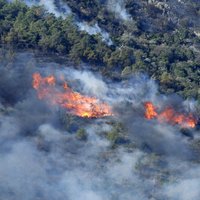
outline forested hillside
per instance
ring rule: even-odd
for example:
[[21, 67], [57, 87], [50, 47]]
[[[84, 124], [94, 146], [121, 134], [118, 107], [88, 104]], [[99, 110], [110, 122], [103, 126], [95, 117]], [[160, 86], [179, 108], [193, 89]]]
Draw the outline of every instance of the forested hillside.
[[[150, 77], [159, 81], [160, 85], [160, 90], [165, 93], [171, 93], [176, 92], [187, 98], [196, 98], [200, 99], [199, 82], [200, 68], [200, 45], [199, 28], [200, 6], [198, 1], [188, 1], [180, 3], [182, 10], [180, 10], [173, 0], [165, 3], [156, 1], [126, 1], [124, 7], [127, 11], [125, 18], [121, 17], [117, 8], [110, 11], [108, 2], [104, 1], [89, 1], [91, 0], [77, 2], [72, 0], [66, 1], [73, 14], [69, 15], [66, 19], [56, 17], [41, 7], [36, 6], [29, 8], [25, 4], [18, 1], [11, 3], [7, 3], [6, 0], [0, 0], [0, 31], [1, 45], [6, 44], [14, 46], [16, 48], [28, 48], [39, 49], [46, 53], [50, 52], [66, 56], [77, 63], [84, 62], [100, 67], [104, 73], [112, 77], [112, 71], [123, 77], [132, 73], [139, 72], [143, 72], [148, 73]], [[80, 31], [75, 20], [82, 20], [93, 26], [96, 22], [102, 30], [108, 32], [112, 41], [112, 45], [107, 45], [102, 39], [101, 34], [91, 35], [84, 31]], [[111, 5], [114, 2], [110, 1]]]

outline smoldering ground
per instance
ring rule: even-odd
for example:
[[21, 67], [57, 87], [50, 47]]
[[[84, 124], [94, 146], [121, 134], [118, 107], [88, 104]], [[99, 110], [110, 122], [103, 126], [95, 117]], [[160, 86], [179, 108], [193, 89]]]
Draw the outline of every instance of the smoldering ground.
[[[195, 135], [194, 139], [189, 139], [181, 134], [179, 127], [166, 124], [160, 124], [155, 121], [145, 121], [143, 114], [143, 101], [150, 100], [158, 104], [165, 104], [172, 102], [171, 97], [159, 96], [156, 84], [145, 76], [140, 75], [119, 83], [104, 80], [102, 76], [87, 70], [75, 70], [70, 66], [44, 62], [30, 54], [23, 53], [17, 55], [9, 62], [3, 61], [0, 66], [1, 76], [0, 92], [1, 96], [0, 121], [0, 198], [10, 200], [61, 199], [78, 200], [125, 199], [129, 200], [136, 199], [198, 199], [199, 192], [198, 188], [199, 176], [199, 170], [198, 159], [190, 147], [198, 137], [198, 130], [190, 130]], [[78, 138], [76, 132], [66, 127], [70, 122], [70, 117], [65, 120], [65, 127], [61, 122], [59, 109], [51, 106], [47, 103], [37, 99], [36, 93], [32, 88], [32, 73], [39, 71], [43, 76], [53, 74], [59, 77], [62, 73], [73, 89], [87, 95], [95, 96], [114, 107], [114, 112], [118, 113], [115, 117], [100, 119], [86, 119], [74, 118], [79, 126], [85, 129], [87, 138], [83, 140]], [[111, 121], [119, 121], [124, 124], [129, 143], [123, 145], [119, 144], [115, 146], [105, 137], [113, 128]], [[179, 98], [176, 99], [179, 104], [188, 105]], [[193, 192], [184, 189], [191, 187]], [[149, 151], [145, 150], [144, 145], [148, 146]]]

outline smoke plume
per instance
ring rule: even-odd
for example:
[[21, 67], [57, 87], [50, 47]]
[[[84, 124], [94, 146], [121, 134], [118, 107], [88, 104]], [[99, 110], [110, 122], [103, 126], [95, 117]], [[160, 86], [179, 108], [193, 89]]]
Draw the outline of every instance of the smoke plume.
[[121, 20], [126, 20], [126, 21], [131, 19], [131, 17], [127, 12], [125, 8], [125, 2], [122, 0], [108, 0], [107, 5], [108, 5], [108, 9], [115, 13], [116, 15], [116, 17], [123, 19]]
[[[168, 105], [175, 106], [180, 111], [195, 111], [196, 102], [183, 101], [179, 96], [165, 96], [158, 93], [157, 86], [155, 82], [144, 75], [138, 75], [121, 82], [114, 82], [110, 80], [104, 80], [101, 75], [92, 72], [87, 69], [76, 70], [70, 65], [60, 65], [56, 63], [49, 63], [42, 59], [31, 54], [21, 53], [16, 55], [12, 62], [0, 62], [0, 92], [1, 96], [0, 115], [0, 199], [14, 200], [33, 200], [37, 199], [48, 200], [64, 199], [75, 200], [101, 200], [105, 199], [109, 200], [168, 199], [180, 199], [189, 200], [199, 198], [199, 159], [198, 152], [199, 130], [194, 128], [189, 130], [191, 137], [185, 136], [179, 126], [152, 120], [145, 120], [144, 115], [144, 108], [143, 103], [148, 100], [161, 107]], [[67, 110], [53, 106], [37, 98], [37, 93], [32, 87], [32, 75], [37, 71], [44, 76], [53, 75], [64, 78], [72, 89], [84, 95], [94, 96], [108, 103], [113, 108], [114, 116], [96, 119], [85, 119], [70, 115]], [[123, 123], [124, 129], [117, 129], [117, 133], [127, 140], [119, 140], [115, 143], [109, 139], [115, 130], [114, 123]], [[84, 137], [78, 134], [84, 128]]]
[[[71, 9], [67, 6], [66, 2], [65, 4], [62, 0], [20, 0], [30, 7], [35, 5], [39, 6], [43, 6], [45, 10], [46, 10], [50, 13], [53, 13], [56, 17], [60, 17], [64, 18], [70, 15], [71, 13]], [[15, 0], [8, 0], [9, 2], [13, 2]]]
[[113, 44], [112, 40], [110, 38], [109, 33], [106, 33], [108, 32], [102, 30], [98, 25], [97, 23], [92, 26], [91, 26], [87, 23], [82, 22], [78, 22], [77, 24], [80, 30], [83, 31], [87, 32], [90, 35], [95, 35], [100, 34], [101, 36], [103, 41], [106, 42], [109, 46]]

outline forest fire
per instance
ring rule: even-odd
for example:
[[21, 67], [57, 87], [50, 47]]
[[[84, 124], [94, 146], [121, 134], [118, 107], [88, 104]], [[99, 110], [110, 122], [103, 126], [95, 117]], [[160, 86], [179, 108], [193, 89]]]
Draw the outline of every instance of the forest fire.
[[[79, 93], [72, 90], [64, 80], [62, 77], [63, 84], [61, 88], [58, 88], [56, 84], [56, 80], [55, 76], [51, 75], [46, 77], [42, 77], [39, 73], [33, 73], [33, 88], [37, 91], [37, 95], [39, 99], [48, 101], [52, 105], [57, 105], [61, 107], [65, 108], [71, 113], [80, 117], [91, 118], [99, 118], [107, 116], [111, 116], [113, 115], [111, 107], [107, 103], [101, 102], [97, 99], [98, 98], [85, 96]], [[169, 107], [159, 112], [156, 106], [151, 102], [149, 101], [144, 103], [145, 111], [144, 115], [147, 120], [156, 119], [160, 122], [167, 123], [174, 125], [177, 124], [185, 128], [194, 128], [198, 122], [192, 114], [187, 115], [180, 113], [176, 112], [173, 108]]]
[[164, 122], [169, 123], [174, 125], [177, 124], [184, 128], [193, 128], [196, 126], [197, 122], [197, 121], [195, 118], [192, 114], [186, 115], [176, 112], [173, 108], [169, 107], [165, 109], [159, 113], [157, 112], [157, 108], [152, 104], [154, 103], [149, 102], [145, 102], [144, 107], [145, 105], [145, 118], [149, 120], [152, 119], [156, 119], [161, 122]]
[[33, 81], [32, 83], [33, 87], [37, 92], [38, 97], [39, 99], [48, 101], [51, 105], [59, 105], [59, 106], [67, 109], [71, 113], [78, 116], [88, 118], [98, 118], [113, 115], [111, 109], [111, 108], [108, 104], [101, 102], [97, 99], [93, 97], [84, 96], [77, 92], [74, 92], [71, 88], [70, 89], [65, 81], [61, 90], [56, 87], [56, 78], [52, 75], [47, 77], [43, 77], [38, 73], [34, 73], [33, 76]]

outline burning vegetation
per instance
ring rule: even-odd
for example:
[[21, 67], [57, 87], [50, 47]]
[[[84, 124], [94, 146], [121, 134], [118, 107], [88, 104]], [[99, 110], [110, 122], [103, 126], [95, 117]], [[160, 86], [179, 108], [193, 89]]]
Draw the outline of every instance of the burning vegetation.
[[157, 111], [157, 107], [152, 104], [154, 103], [150, 102], [145, 102], [144, 106], [145, 108], [145, 118], [149, 120], [153, 119], [157, 119], [158, 121], [163, 122], [169, 123], [174, 125], [177, 124], [184, 128], [193, 128], [196, 126], [197, 122], [197, 121], [193, 115], [191, 113], [187, 115], [177, 112], [171, 107], [169, 107], [160, 112]]
[[51, 75], [46, 77], [42, 77], [39, 73], [34, 73], [33, 76], [33, 80], [32, 84], [34, 89], [37, 91], [37, 95], [39, 99], [48, 101], [51, 105], [57, 105], [61, 107], [65, 108], [71, 113], [80, 117], [93, 118], [98, 118], [113, 115], [111, 109], [111, 107], [107, 104], [103, 102], [101, 102], [97, 99], [98, 98], [85, 96], [77, 92], [75, 92], [70, 88], [64, 80], [62, 89], [58, 89], [58, 87], [56, 87], [56, 80], [55, 76]]
[[[113, 116], [112, 108], [106, 103], [102, 102], [98, 99], [94, 97], [89, 97], [73, 91], [63, 79], [63, 83], [62, 88], [58, 88], [56, 84], [56, 80], [55, 76], [51, 75], [46, 77], [42, 77], [39, 73], [33, 73], [33, 87], [37, 92], [38, 99], [42, 100], [46, 100], [48, 102], [52, 105], [57, 105], [68, 110], [72, 114], [80, 117], [89, 118], [99, 118], [107, 116]], [[173, 125], [177, 124], [184, 128], [193, 128], [197, 125], [197, 121], [194, 116], [190, 113], [188, 115], [177, 112], [171, 107], [168, 107], [163, 110], [159, 112], [158, 109], [152, 102], [149, 101], [144, 103], [145, 111], [144, 115], [147, 120], [156, 119], [162, 123], [168, 123]]]

